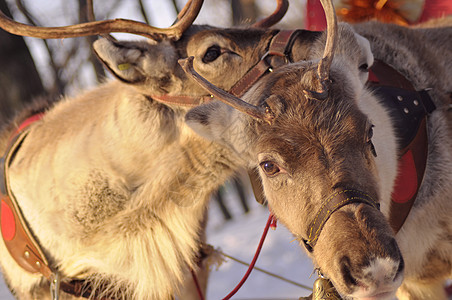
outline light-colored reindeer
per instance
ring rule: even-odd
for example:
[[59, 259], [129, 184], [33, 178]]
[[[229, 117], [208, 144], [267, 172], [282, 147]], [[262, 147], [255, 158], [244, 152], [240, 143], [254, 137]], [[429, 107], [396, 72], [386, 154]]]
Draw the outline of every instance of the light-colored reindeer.
[[[189, 2], [179, 22], [168, 29], [161, 29], [128, 20], [113, 20], [93, 22], [62, 28], [34, 28], [2, 18], [1, 27], [15, 34], [45, 38], [58, 38], [117, 32], [141, 34], [157, 41], [123, 42], [101, 39], [93, 45], [99, 57], [118, 79], [71, 99], [63, 99], [50, 107], [44, 107], [46, 112], [42, 119], [32, 124], [7, 168], [5, 176], [22, 214], [48, 261], [52, 281], [58, 274], [62, 286], [69, 281], [87, 290], [76, 294], [123, 299], [169, 299], [177, 292], [190, 269], [197, 269], [198, 254], [203, 237], [203, 224], [210, 194], [244, 164], [236, 154], [220, 145], [201, 138], [185, 125], [184, 118], [188, 108], [180, 105], [179, 100], [209, 98], [209, 94], [187, 77], [176, 61], [180, 58], [195, 56], [199, 59], [196, 68], [208, 79], [226, 89], [230, 88], [264, 55], [271, 40], [278, 31], [259, 28], [239, 29], [221, 29], [205, 26], [191, 26], [203, 1]], [[49, 297], [49, 283], [43, 274], [28, 272], [20, 267], [2, 242], [0, 246], [0, 260], [4, 275], [15, 296], [21, 299], [45, 299]], [[1, 135], [1, 152], [6, 149], [10, 135], [24, 118], [18, 117]], [[286, 1], [279, 1], [277, 13], [258, 24], [270, 26], [281, 18], [287, 6]], [[23, 260], [36, 267], [32, 251], [16, 247], [15, 252]], [[307, 32], [298, 36], [293, 51], [305, 54], [304, 38], [318, 35]], [[2, 229], [9, 229], [7, 222], [3, 217]], [[181, 292], [183, 300], [189, 296]], [[171, 99], [169, 104], [160, 103]]]
[[[198, 133], [231, 149], [259, 170], [265, 194], [271, 209], [276, 216], [304, 245], [321, 273], [330, 280], [344, 299], [394, 299], [396, 292], [399, 299], [446, 299], [444, 280], [452, 276], [452, 106], [452, 19], [444, 19], [416, 28], [408, 28], [374, 22], [352, 26], [344, 24], [337, 25], [332, 3], [325, 0], [328, 28], [326, 47], [321, 37], [311, 45], [313, 59], [283, 66], [257, 83], [241, 100], [216, 88], [197, 74], [191, 67], [192, 58], [181, 62], [187, 72], [205, 88], [223, 102], [215, 101], [192, 109], [187, 115], [187, 122]], [[397, 192], [395, 185], [397, 176], [407, 164], [397, 164], [405, 141], [407, 128], [398, 126], [407, 120], [422, 123], [425, 114], [428, 151], [424, 177], [413, 206], [401, 229], [389, 222]], [[401, 73], [392, 82], [390, 72], [382, 72], [380, 79], [392, 94], [363, 81], [369, 70], [360, 60], [364, 54], [367, 58], [368, 66], [379, 65], [382, 61]], [[399, 119], [395, 117], [393, 109], [385, 105], [384, 95], [394, 98], [393, 103], [400, 107]], [[411, 91], [407, 94], [397, 94], [407, 90], [390, 85], [405, 84], [403, 77], [408, 79], [417, 92]], [[366, 47], [357, 33], [366, 38], [371, 49]], [[414, 157], [416, 148], [412, 147], [406, 152]], [[370, 68], [372, 76], [376, 75], [375, 68]], [[416, 170], [415, 176], [423, 171]]]

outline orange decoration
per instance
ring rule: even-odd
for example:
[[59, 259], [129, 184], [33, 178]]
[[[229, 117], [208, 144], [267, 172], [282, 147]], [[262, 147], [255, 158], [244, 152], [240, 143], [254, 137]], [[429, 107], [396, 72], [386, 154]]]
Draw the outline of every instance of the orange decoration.
[[362, 22], [372, 20], [377, 20], [386, 23], [393, 23], [405, 26], [409, 24], [408, 20], [404, 18], [399, 10], [400, 4], [394, 1], [382, 0], [344, 0], [344, 7], [337, 11], [338, 16], [345, 22], [354, 23]]

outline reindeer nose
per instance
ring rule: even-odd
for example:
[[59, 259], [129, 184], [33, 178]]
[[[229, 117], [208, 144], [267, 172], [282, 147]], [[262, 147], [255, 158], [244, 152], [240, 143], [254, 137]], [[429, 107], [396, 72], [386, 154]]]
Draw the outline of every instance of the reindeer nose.
[[371, 286], [389, 285], [401, 280], [404, 269], [404, 261], [397, 247], [396, 252], [400, 255], [391, 255], [372, 259], [367, 266], [357, 265], [353, 263], [349, 256], [345, 255], [339, 259], [340, 274], [344, 283], [350, 288], [353, 289], [356, 287], [366, 290]]

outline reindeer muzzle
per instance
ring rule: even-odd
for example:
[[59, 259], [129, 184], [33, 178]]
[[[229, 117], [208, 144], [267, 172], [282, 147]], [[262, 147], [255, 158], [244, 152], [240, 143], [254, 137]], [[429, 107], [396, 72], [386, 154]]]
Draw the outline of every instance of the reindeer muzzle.
[[373, 199], [367, 193], [360, 191], [352, 189], [338, 189], [324, 201], [320, 209], [316, 214], [314, 219], [310, 225], [307, 234], [308, 238], [307, 240], [303, 239], [303, 242], [306, 248], [310, 252], [312, 252], [315, 245], [325, 224], [332, 214], [340, 208], [349, 204], [356, 203], [362, 203], [367, 204], [379, 210], [381, 205]]

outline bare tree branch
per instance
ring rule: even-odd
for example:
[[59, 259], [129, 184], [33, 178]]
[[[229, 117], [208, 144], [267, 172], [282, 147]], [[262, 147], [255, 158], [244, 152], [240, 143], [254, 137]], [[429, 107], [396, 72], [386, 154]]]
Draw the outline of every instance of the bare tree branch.
[[142, 0], [138, 0], [138, 3], [140, 8], [140, 12], [144, 20], [147, 24], [150, 24], [150, 22], [147, 14]]
[[[54, 57], [54, 53], [47, 40], [42, 40], [48, 53], [49, 60], [51, 69], [54, 80], [53, 88], [52, 89], [51, 94], [57, 95], [58, 94], [62, 94], [66, 85], [66, 83], [60, 77], [61, 68], [55, 61]], [[23, 4], [21, 0], [16, 0], [16, 5], [19, 10], [25, 17], [29, 23], [35, 26], [39, 26], [40, 25]]]
[[[95, 20], [95, 15], [93, 5], [91, 0], [79, 0], [79, 22], [81, 23]], [[92, 51], [90, 51], [89, 61], [92, 65], [94, 69], [97, 81], [100, 82], [106, 77], [105, 71], [102, 65]], [[92, 45], [97, 38], [94, 36], [88, 36], [84, 39], [87, 41], [88, 45]]]

